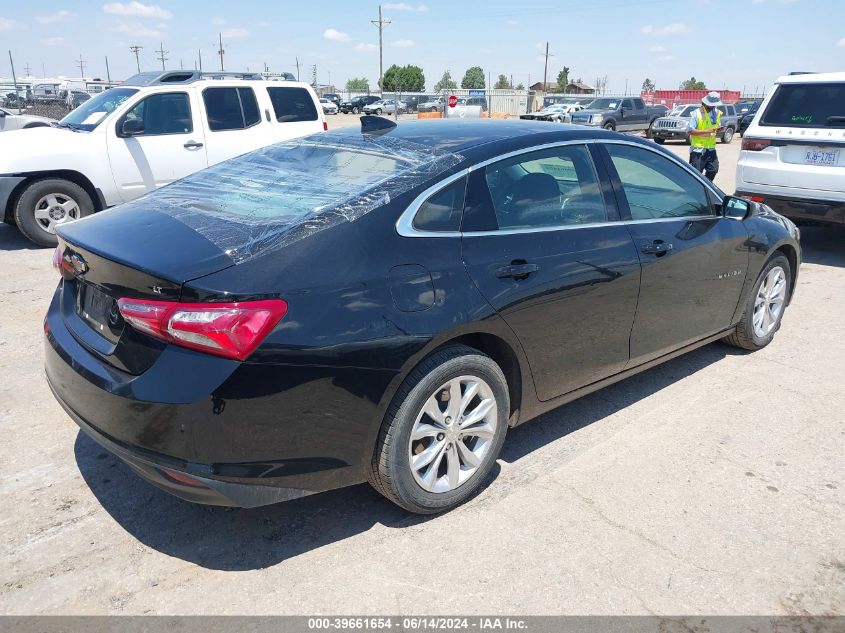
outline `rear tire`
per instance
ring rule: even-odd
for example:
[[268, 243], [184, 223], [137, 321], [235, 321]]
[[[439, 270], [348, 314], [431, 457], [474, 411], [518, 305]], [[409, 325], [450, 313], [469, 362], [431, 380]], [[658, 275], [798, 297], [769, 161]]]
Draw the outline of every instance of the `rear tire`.
[[357, 107], [353, 107], [352, 109], [352, 113], [355, 115], [359, 114], [359, 109]]
[[614, 122], [610, 121], [603, 124], [603, 129], [611, 131], [615, 131], [616, 130], [616, 126]]
[[[781, 325], [783, 315], [790, 297], [792, 274], [789, 261], [782, 253], [775, 253], [761, 271], [746, 303], [742, 318], [732, 333], [722, 340], [726, 343], [746, 350], [755, 351], [761, 349], [771, 342]], [[777, 304], [776, 312], [771, 308]]]
[[18, 198], [14, 208], [14, 220], [22, 234], [35, 244], [45, 247], [53, 247], [57, 245], [56, 226], [90, 215], [95, 211], [92, 199], [82, 187], [70, 181], [57, 178], [46, 178], [31, 182], [23, 190]]
[[477, 350], [461, 345], [453, 345], [435, 352], [414, 369], [397, 392], [387, 412], [375, 449], [369, 477], [370, 484], [384, 496], [406, 510], [420, 514], [432, 514], [449, 510], [463, 503], [477, 493], [492, 469], [505, 438], [510, 408], [507, 383], [501, 369], [492, 359]]
[[730, 144], [733, 138], [734, 134], [734, 128], [727, 128], [723, 134], [721, 138], [721, 142], [725, 144]]

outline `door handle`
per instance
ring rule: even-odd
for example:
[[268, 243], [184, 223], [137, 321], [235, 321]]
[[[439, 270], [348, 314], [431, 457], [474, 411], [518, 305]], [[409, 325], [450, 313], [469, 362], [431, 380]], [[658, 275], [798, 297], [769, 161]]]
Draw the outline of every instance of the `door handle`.
[[661, 240], [656, 240], [652, 243], [643, 245], [641, 251], [646, 254], [653, 254], [659, 256], [663, 256], [673, 249], [673, 245], [670, 243], [665, 243]]
[[192, 149], [199, 148], [203, 147], [203, 143], [199, 143], [195, 141], [192, 140], [187, 142], [182, 146], [187, 149]]
[[539, 271], [539, 267], [537, 264], [523, 263], [512, 263], [512, 264], [501, 267], [496, 270], [496, 276], [501, 279], [510, 278], [517, 280], [525, 279], [533, 273]]

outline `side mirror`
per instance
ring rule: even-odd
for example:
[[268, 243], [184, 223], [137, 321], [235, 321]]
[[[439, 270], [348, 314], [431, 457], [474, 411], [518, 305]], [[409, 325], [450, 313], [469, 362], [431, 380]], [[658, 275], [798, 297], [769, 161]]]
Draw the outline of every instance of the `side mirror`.
[[120, 136], [125, 138], [140, 134], [144, 132], [144, 122], [140, 119], [127, 119], [122, 122]]
[[728, 196], [724, 198], [722, 205], [722, 214], [724, 217], [739, 220], [744, 220], [750, 214], [752, 202], [735, 196]]

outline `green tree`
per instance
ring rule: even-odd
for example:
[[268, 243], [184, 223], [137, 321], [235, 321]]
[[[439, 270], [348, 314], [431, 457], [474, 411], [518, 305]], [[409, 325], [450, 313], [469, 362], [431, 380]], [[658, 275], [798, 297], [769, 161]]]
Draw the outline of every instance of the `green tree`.
[[515, 88], [515, 90], [522, 91], [524, 91], [525, 90], [525, 86], [521, 83], [519, 83]]
[[420, 92], [424, 91], [425, 85], [425, 78], [422, 70], [419, 66], [409, 65], [402, 67], [394, 64], [385, 71], [383, 81], [383, 90], [390, 92]]
[[483, 69], [479, 66], [474, 66], [467, 70], [461, 82], [461, 88], [466, 89], [483, 89], [486, 87], [485, 82], [485, 77]]
[[569, 84], [569, 78], [570, 68], [565, 66], [559, 73], [557, 79], [557, 91], [566, 93], [567, 88]]
[[642, 91], [648, 93], [654, 92], [656, 88], [655, 84], [650, 78], [646, 78], [643, 82], [642, 87]]
[[345, 87], [346, 91], [352, 91], [356, 92], [367, 91], [369, 88], [369, 81], [365, 78], [350, 78], [346, 83]]
[[685, 90], [702, 90], [706, 89], [706, 85], [703, 81], [697, 80], [693, 75], [691, 78], [680, 83], [680, 89]]
[[449, 70], [446, 70], [440, 80], [434, 85], [433, 90], [437, 93], [446, 90], [453, 90], [457, 89], [457, 84], [452, 78]]
[[496, 82], [493, 89], [505, 90], [506, 89], [512, 89], [513, 87], [508, 77], [501, 73], [498, 77]]

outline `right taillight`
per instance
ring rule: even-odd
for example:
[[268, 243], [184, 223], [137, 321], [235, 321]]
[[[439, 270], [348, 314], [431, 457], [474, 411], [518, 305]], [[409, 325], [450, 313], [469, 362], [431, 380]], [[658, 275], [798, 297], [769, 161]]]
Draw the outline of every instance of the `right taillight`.
[[771, 145], [771, 141], [765, 139], [746, 137], [742, 139], [741, 149], [749, 151], [760, 151]]
[[138, 330], [167, 342], [204, 352], [238, 360], [245, 360], [284, 316], [287, 310], [287, 303], [280, 299], [226, 303], [183, 303], [121, 298], [117, 303], [121, 314], [125, 321]]

